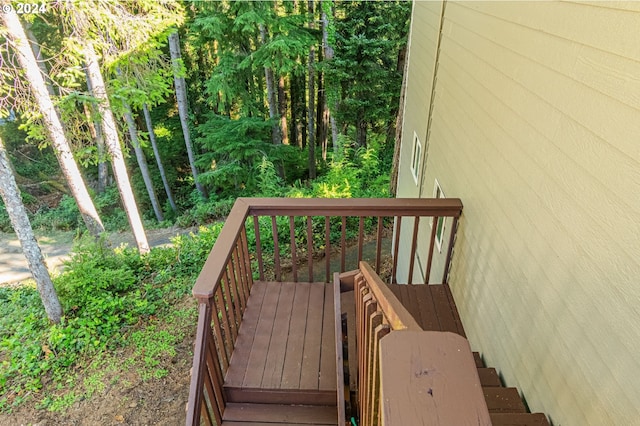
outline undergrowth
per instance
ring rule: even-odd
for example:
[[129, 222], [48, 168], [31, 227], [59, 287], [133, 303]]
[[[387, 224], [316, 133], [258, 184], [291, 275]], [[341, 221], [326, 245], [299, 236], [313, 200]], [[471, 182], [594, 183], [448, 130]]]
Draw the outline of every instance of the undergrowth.
[[[70, 259], [66, 263], [65, 272], [53, 279], [65, 313], [60, 324], [49, 325], [35, 286], [6, 287], [0, 289], [0, 411], [6, 412], [28, 400], [35, 399], [38, 407], [53, 410], [64, 409], [81, 397], [88, 397], [100, 388], [99, 377], [94, 375], [93, 382], [77, 383], [72, 373], [77, 364], [88, 365], [124, 348], [130, 348], [133, 353], [130, 362], [143, 380], [162, 377], [166, 372], [162, 362], [175, 355], [174, 348], [195, 321], [195, 304], [185, 307], [179, 304], [189, 294], [194, 281], [222, 226], [216, 223], [209, 227], [202, 227], [197, 235], [175, 237], [172, 247], [152, 249], [149, 254], [140, 256], [136, 250], [124, 247], [110, 249], [105, 247], [105, 242], [84, 238], [78, 242]], [[47, 392], [41, 392], [46, 385]], [[169, 324], [169, 328], [160, 325]]]

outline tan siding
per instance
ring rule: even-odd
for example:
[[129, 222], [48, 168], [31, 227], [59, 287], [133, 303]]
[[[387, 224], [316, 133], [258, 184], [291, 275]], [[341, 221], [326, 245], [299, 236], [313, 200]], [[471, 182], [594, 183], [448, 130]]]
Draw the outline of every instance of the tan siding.
[[[412, 17], [408, 74], [407, 79], [407, 84], [410, 89], [406, 92], [403, 128], [402, 145], [399, 168], [397, 197], [419, 197], [420, 189], [413, 177], [411, 170], [411, 160], [414, 136], [417, 135], [422, 145], [423, 158], [425, 158], [427, 149], [426, 141], [427, 125], [440, 24], [442, 2], [429, 2], [418, 5], [414, 2], [414, 12]], [[413, 225], [410, 220], [404, 220], [401, 235], [406, 240], [411, 241]], [[398, 264], [398, 278], [400, 282], [407, 282], [408, 268], [408, 261]], [[406, 259], [410, 250], [410, 244], [403, 244], [399, 249], [399, 259]], [[418, 261], [413, 273], [417, 280], [419, 273]]]
[[[519, 385], [532, 409], [548, 413], [555, 424], [634, 424], [640, 416], [640, 386], [636, 385], [640, 372], [640, 287], [636, 284], [640, 274], [640, 43], [640, 15], [636, 4], [621, 2], [591, 4], [546, 2], [473, 2], [465, 3], [447, 2], [428, 156], [422, 196], [431, 197], [435, 177], [448, 197], [461, 197], [465, 206], [452, 269], [452, 289], [472, 344], [500, 369], [509, 385]], [[415, 15], [428, 6], [417, 1]], [[405, 130], [419, 120], [405, 121]], [[417, 73], [410, 62], [409, 76]], [[413, 43], [410, 56], [416, 56]]]

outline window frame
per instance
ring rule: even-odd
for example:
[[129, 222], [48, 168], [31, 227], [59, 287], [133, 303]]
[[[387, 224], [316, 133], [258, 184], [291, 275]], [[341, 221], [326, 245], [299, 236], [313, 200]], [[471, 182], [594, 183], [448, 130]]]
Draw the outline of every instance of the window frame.
[[419, 180], [421, 172], [422, 154], [422, 144], [417, 134], [414, 131], [410, 168], [415, 184], [419, 186]]
[[[438, 252], [442, 252], [442, 248], [444, 239], [446, 224], [446, 217], [438, 217], [436, 228], [435, 242], [438, 250]], [[433, 198], [437, 199], [440, 198], [446, 198], [446, 197], [437, 178], [436, 178], [434, 183]], [[431, 226], [433, 229], [433, 217], [431, 220]]]

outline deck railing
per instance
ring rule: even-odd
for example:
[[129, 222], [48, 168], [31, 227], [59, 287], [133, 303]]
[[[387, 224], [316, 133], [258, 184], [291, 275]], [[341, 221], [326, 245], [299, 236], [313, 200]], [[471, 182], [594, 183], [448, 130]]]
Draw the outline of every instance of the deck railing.
[[380, 356], [379, 345], [382, 338], [391, 332], [400, 330], [423, 331], [413, 317], [366, 262], [360, 262], [360, 273], [355, 277], [354, 286], [356, 309], [356, 330], [358, 361], [358, 395], [357, 399], [360, 425], [365, 426], [379, 424], [380, 402]]
[[[439, 223], [437, 218], [451, 218], [444, 260], [442, 283], [447, 281], [458, 220], [462, 210], [460, 199], [252, 199], [240, 198], [236, 202], [193, 288], [193, 293], [199, 303], [199, 315], [186, 425], [221, 424], [225, 403], [223, 384], [242, 318], [254, 279], [282, 281], [330, 281], [333, 272], [341, 272], [358, 267], [359, 262], [366, 258], [365, 245], [370, 244], [374, 248], [368, 259], [374, 265], [370, 270], [380, 274], [384, 266], [388, 265], [390, 282], [396, 282], [400, 265], [405, 269], [408, 283], [413, 281], [419, 240], [420, 219], [433, 218], [433, 223]], [[426, 249], [426, 267], [422, 275], [427, 282], [431, 273], [438, 226], [432, 226]], [[403, 227], [411, 226], [411, 242], [408, 255], [400, 257], [400, 234]], [[385, 234], [391, 232], [393, 236], [391, 259], [385, 263], [383, 245]], [[349, 257], [353, 257], [353, 265], [349, 265]]]

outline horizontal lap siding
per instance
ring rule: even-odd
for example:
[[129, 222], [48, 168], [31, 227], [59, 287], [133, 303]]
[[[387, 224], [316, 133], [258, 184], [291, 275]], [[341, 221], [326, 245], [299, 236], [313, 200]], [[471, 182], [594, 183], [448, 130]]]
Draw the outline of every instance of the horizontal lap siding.
[[[442, 7], [442, 1], [415, 3], [411, 26], [410, 47], [408, 58], [409, 65], [407, 77], [407, 89], [405, 97], [402, 142], [403, 149], [400, 154], [397, 193], [397, 197], [419, 197], [419, 187], [416, 183], [412, 174], [411, 169], [413, 142], [415, 133], [421, 142], [423, 158], [425, 158], [427, 148], [426, 143], [427, 127], [439, 33]], [[402, 221], [401, 235], [403, 239], [410, 243], [400, 245], [397, 280], [406, 284], [409, 268], [408, 259], [410, 251], [413, 228], [413, 220], [408, 218]], [[418, 277], [424, 268], [422, 263], [416, 262], [414, 269], [414, 282], [423, 282]]]
[[[438, 178], [447, 197], [461, 197], [465, 205], [452, 271], [451, 287], [472, 345], [499, 367], [508, 384], [520, 387], [532, 409], [547, 412], [555, 424], [633, 424], [640, 416], [638, 405], [640, 368], [640, 288], [637, 284], [640, 271], [640, 77], [640, 15], [636, 4], [620, 2], [600, 3], [447, 2], [423, 197], [431, 196], [434, 178]], [[410, 156], [414, 128], [426, 132], [429, 98], [424, 98], [423, 119], [405, 118], [402, 159]], [[414, 31], [411, 43], [407, 112], [413, 105], [411, 98], [417, 44]], [[432, 5], [416, 2], [414, 16], [425, 17]], [[407, 164], [405, 185], [415, 187]]]

